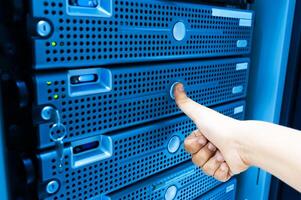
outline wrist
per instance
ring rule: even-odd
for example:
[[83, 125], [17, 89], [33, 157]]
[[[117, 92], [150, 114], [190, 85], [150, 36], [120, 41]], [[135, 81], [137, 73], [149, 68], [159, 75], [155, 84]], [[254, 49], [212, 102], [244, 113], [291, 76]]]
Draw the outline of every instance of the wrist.
[[250, 133], [250, 131], [252, 122], [250, 121], [239, 121], [238, 128], [238, 132], [235, 140], [238, 150], [240, 156], [245, 165], [249, 166], [253, 166], [254, 164], [253, 157], [254, 151], [254, 147], [252, 147], [252, 143], [254, 143], [253, 138], [254, 138], [254, 134], [252, 138], [252, 135], [250, 135], [255, 133]]

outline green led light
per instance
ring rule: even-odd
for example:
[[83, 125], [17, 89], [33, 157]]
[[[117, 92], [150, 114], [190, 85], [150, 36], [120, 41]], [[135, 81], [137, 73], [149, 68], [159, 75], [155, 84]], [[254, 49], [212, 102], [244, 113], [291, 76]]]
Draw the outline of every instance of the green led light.
[[57, 44], [56, 42], [51, 42], [51, 46], [55, 47]]
[[53, 83], [51, 81], [47, 81], [46, 83], [47, 85], [51, 85]]
[[58, 99], [59, 97], [56, 93], [53, 97], [54, 99]]

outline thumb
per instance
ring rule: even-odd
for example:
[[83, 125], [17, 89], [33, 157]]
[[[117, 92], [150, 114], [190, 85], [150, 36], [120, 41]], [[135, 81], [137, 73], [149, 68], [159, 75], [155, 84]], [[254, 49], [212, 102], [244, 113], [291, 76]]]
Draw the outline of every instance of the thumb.
[[183, 84], [179, 83], [174, 88], [174, 95], [176, 103], [181, 110], [190, 118], [192, 119], [200, 131], [207, 137], [210, 132], [214, 126], [218, 126], [219, 122], [227, 117], [213, 110], [199, 104], [188, 97], [187, 96], [184, 89]]

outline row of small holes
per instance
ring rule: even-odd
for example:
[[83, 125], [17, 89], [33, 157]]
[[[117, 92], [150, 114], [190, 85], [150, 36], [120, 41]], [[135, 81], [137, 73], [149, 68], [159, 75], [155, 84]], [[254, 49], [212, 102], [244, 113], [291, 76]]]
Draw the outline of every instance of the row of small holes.
[[[104, 192], [106, 193], [119, 188], [162, 170], [181, 162], [182, 162], [190, 158], [182, 148], [178, 157], [176, 155], [171, 159], [159, 154], [150, 157], [151, 159], [144, 158], [137, 161], [132, 161], [132, 164], [124, 162], [124, 160], [132, 160], [126, 156], [121, 156], [127, 154], [132, 154], [133, 157], [138, 156], [132, 152], [145, 151], [142, 153], [146, 156], [147, 152], [145, 145], [150, 139], [159, 137], [164, 139], [159, 139], [165, 141], [169, 137], [165, 137], [175, 132], [180, 132], [184, 134], [183, 137], [187, 137], [196, 128], [190, 120], [182, 121], [176, 124], [165, 127], [161, 127], [152, 131], [142, 133], [128, 134], [130, 135], [113, 141], [114, 147], [114, 158], [108, 161], [94, 165], [88, 166], [79, 170], [69, 172], [70, 168], [69, 167], [68, 156], [65, 156], [65, 167], [64, 169], [65, 173], [66, 199], [74, 198], [78, 192], [76, 191], [75, 187], [86, 188], [79, 196], [83, 199], [97, 195]], [[56, 159], [52, 159], [53, 169], [52, 176], [59, 174], [56, 167]], [[217, 111], [224, 113], [234, 109], [232, 108], [222, 108]], [[136, 141], [139, 141], [140, 148], [133, 148], [131, 144]], [[65, 197], [64, 194], [59, 194], [54, 197], [54, 199], [59, 199]], [[152, 149], [161, 146], [154, 143], [152, 143]], [[96, 193], [90, 191], [93, 186], [98, 189], [92, 190]], [[102, 180], [99, 180], [100, 174], [105, 174], [105, 176], [102, 175]], [[159, 134], [165, 130], [166, 135]], [[230, 116], [237, 118], [232, 112]], [[150, 166], [148, 170], [144, 169], [146, 166]], [[186, 178], [182, 184], [186, 184], [187, 180]], [[136, 172], [135, 174], [129, 175], [132, 172]], [[158, 136], [151, 134], [158, 133]], [[73, 183], [71, 188], [69, 184]], [[78, 184], [74, 183], [79, 180]], [[163, 159], [165, 163], [161, 163]], [[123, 167], [119, 164], [123, 163]], [[122, 171], [124, 171], [124, 175], [122, 175]], [[108, 175], [111, 177], [107, 179]], [[83, 192], [88, 190], [89, 192]]]
[[[108, 192], [112, 190], [112, 188], [117, 188], [122, 187], [122, 185], [128, 184], [136, 180], [150, 175], [155, 173], [159, 170], [163, 170], [170, 166], [188, 159], [189, 157], [182, 148], [180, 155], [176, 156], [176, 155], [171, 159], [165, 157], [162, 153], [158, 154], [150, 155], [149, 159], [146, 157], [128, 164], [125, 161], [127, 156], [121, 157], [116, 157], [113, 159], [104, 162], [104, 166], [101, 162], [99, 166], [94, 166], [94, 168], [100, 169], [96, 171], [94, 169], [94, 174], [105, 173], [109, 172], [111, 174], [109, 182], [103, 183], [102, 188], [100, 192]], [[132, 135], [130, 137], [114, 141], [114, 146], [119, 148], [121, 150], [115, 149], [119, 156], [121, 155], [131, 154], [131, 151], [126, 150], [133, 148], [129, 144], [130, 140], [134, 141], [139, 139], [139, 144], [145, 147], [144, 143], [148, 142], [148, 138], [153, 137], [159, 137], [166, 141], [167, 137], [164, 135], [160, 134], [157, 136], [151, 136], [151, 132], [148, 132], [140, 134]], [[191, 131], [195, 129], [194, 124], [189, 120], [187, 120], [176, 124], [165, 127], [165, 134], [169, 135], [174, 132], [174, 129], [179, 131], [181, 130], [185, 132], [184, 137], [186, 137]], [[93, 167], [85, 167], [84, 169], [76, 171], [78, 172], [77, 174], [82, 174], [83, 172], [88, 173], [92, 176]], [[122, 176], [116, 171], [123, 171], [120, 169], [124, 167], [124, 171], [123, 180], [119, 179], [118, 176]], [[67, 167], [65, 178], [69, 179], [71, 178], [68, 174], [69, 167]], [[118, 165], [118, 169], [114, 169], [116, 165], [116, 162], [123, 163], [123, 167], [122, 165]], [[151, 168], [142, 170], [143, 169], [142, 166], [154, 166]], [[163, 159], [169, 162], [168, 165], [161, 163]], [[147, 153], [147, 149], [139, 149], [145, 154]], [[54, 168], [53, 175], [57, 174], [55, 166]], [[81, 179], [76, 179], [72, 178], [72, 182], [76, 180], [81, 181]], [[73, 185], [77, 187], [82, 184], [81, 183], [77, 184]], [[156, 144], [152, 144], [152, 149], [155, 148]], [[161, 127], [156, 132], [160, 133]], [[72, 172], [72, 177], [76, 174], [76, 173]], [[53, 159], [54, 167], [56, 162]], [[67, 185], [67, 190], [71, 189]], [[149, 137], [144, 139], [140, 137]], [[135, 173], [131, 176], [128, 174]], [[137, 149], [133, 149], [132, 152], [135, 150], [137, 151]], [[140, 174], [139, 172], [139, 168], [141, 169]], [[115, 181], [114, 182], [113, 177], [115, 177]], [[100, 179], [99, 185], [102, 181]], [[135, 156], [134, 154], [131, 156]]]
[[[54, 25], [59, 24], [59, 31], [55, 33], [51, 39], [47, 41], [44, 50], [38, 52], [45, 52], [45, 61], [48, 63], [66, 63], [66, 65], [76, 62], [83, 62], [87, 60], [93, 62], [101, 60], [110, 60], [114, 62], [124, 62], [130, 59], [138, 59], [162, 56], [166, 56], [203, 55], [209, 56], [223, 54], [231, 54], [248, 53], [249, 47], [240, 49], [236, 47], [236, 42], [232, 39], [235, 37], [240, 39], [244, 38], [249, 40], [251, 29], [250, 27], [239, 27], [237, 19], [213, 17], [210, 9], [205, 9], [189, 8], [185, 6], [162, 5], [158, 2], [137, 3], [136, 1], [114, 1], [114, 7], [115, 9], [114, 18], [108, 18], [92, 19], [88, 17], [71, 17], [65, 14], [65, 1], [52, 1], [44, 1], [43, 5], [46, 11], [50, 14], [60, 13], [64, 12], [64, 16], [60, 18], [53, 16], [48, 17], [53, 21]], [[192, 45], [188, 42], [195, 42], [195, 38], [188, 39], [186, 44], [181, 43], [173, 44], [173, 40], [171, 35], [161, 34], [148, 34], [151, 39], [146, 41], [146, 44], [142, 43], [141, 39], [129, 38], [133, 35], [140, 36], [141, 33], [137, 34], [125, 34], [123, 38], [118, 33], [120, 32], [119, 28], [125, 24], [128, 26], [158, 26], [171, 27], [172, 16], [180, 16], [187, 17], [192, 26], [201, 28], [218, 29], [223, 30], [223, 34], [217, 36], [226, 36], [225, 40], [231, 40], [231, 44], [227, 45], [223, 42], [218, 45]], [[133, 17], [133, 20], [123, 19], [119, 19], [120, 15], [127, 16], [127, 18]], [[156, 40], [151, 36], [164, 36], [164, 39]], [[219, 37], [207, 39], [212, 42], [219, 41]], [[147, 49], [151, 45], [158, 45], [158, 41], [160, 45], [155, 48]], [[58, 44], [54, 47], [50, 45], [53, 40]], [[201, 16], [203, 19], [203, 23], [198, 21]], [[137, 16], [136, 11], [144, 13]], [[151, 17], [150, 13], [151, 11], [153, 16], [156, 11], [155, 16]], [[228, 26], [219, 26], [224, 23]], [[205, 41], [201, 38], [196, 41]], [[137, 22], [133, 22], [138, 17]], [[137, 47], [132, 47], [136, 43]], [[128, 45], [126, 42], [133, 43]], [[126, 50], [129, 45], [131, 47]], [[180, 49], [176, 49], [179, 45]], [[39, 53], [39, 57], [43, 56]], [[99, 37], [104, 39], [99, 40]]]
[[[240, 84], [244, 84], [245, 75], [245, 71], [237, 72], [231, 69], [236, 66], [232, 64], [222, 64], [224, 65], [194, 66], [173, 69], [172, 67], [162, 70], [155, 70], [142, 72], [113, 74], [114, 87], [110, 94], [101, 95], [84, 98], [74, 98], [66, 101], [62, 100], [58, 101], [62, 104], [62, 111], [61, 111], [63, 122], [67, 127], [68, 131], [68, 137], [72, 137], [97, 131], [102, 131], [127, 124], [131, 124], [136, 123], [140, 120], [144, 120], [156, 118], [173, 113], [179, 112], [175, 105], [168, 103], [168, 97], [164, 97], [152, 98], [138, 102], [119, 103], [117, 99], [123, 96], [127, 96], [127, 98], [131, 98], [141, 94], [147, 95], [157, 93], [161, 91], [164, 92], [169, 88], [160, 86], [163, 85], [169, 86], [171, 82], [170, 80], [182, 75], [186, 76], [187, 86], [217, 81], [224, 86], [190, 91], [188, 87], [188, 94], [197, 100], [207, 104], [213, 104], [234, 95], [228, 95], [232, 93], [232, 86]], [[59, 86], [48, 87], [49, 94], [48, 99], [51, 99], [54, 94], [58, 94], [61, 97], [65, 97], [65, 92], [59, 93], [55, 93], [55, 91], [66, 91], [65, 84]], [[226, 76], [225, 79], [221, 79], [220, 76]], [[217, 95], [217, 91], [222, 92]], [[162, 102], [159, 104], [154, 102]]]
[[[218, 188], [218, 191], [214, 190], [209, 193], [211, 194], [205, 195], [207, 196], [201, 199], [203, 200], [233, 200], [234, 198], [234, 194], [235, 190], [234, 190], [230, 192], [225, 192], [226, 190], [226, 188], [222, 187], [224, 188]], [[227, 186], [226, 184], [225, 186]]]

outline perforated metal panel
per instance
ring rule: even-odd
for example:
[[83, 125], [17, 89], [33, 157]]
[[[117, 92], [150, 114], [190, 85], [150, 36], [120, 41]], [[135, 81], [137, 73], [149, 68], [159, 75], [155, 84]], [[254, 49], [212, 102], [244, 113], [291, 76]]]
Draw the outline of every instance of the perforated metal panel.
[[[226, 59], [214, 61], [200, 61], [166, 64], [150, 65], [137, 67], [106, 69], [102, 68], [81, 70], [73, 70], [54, 73], [40, 74], [35, 77], [36, 91], [36, 104], [38, 116], [43, 106], [51, 105], [59, 111], [61, 119], [67, 130], [66, 142], [139, 124], [159, 119], [181, 113], [174, 101], [170, 96], [170, 89], [174, 82], [182, 82], [185, 86], [188, 95], [198, 102], [207, 106], [211, 106], [237, 99], [245, 97], [248, 77], [248, 67], [249, 59], [243, 58], [237, 59]], [[38, 119], [38, 130], [40, 147], [45, 147], [53, 144], [49, 136], [49, 130], [54, 122]], [[95, 74], [99, 77], [97, 81], [80, 85], [70, 83], [71, 78], [80, 75], [89, 75]]]
[[32, 20], [31, 24], [36, 24], [41, 20], [49, 22], [52, 32], [44, 38], [34, 32], [33, 37], [35, 69], [68, 68], [94, 66], [117, 63], [126, 63], [174, 59], [244, 55], [250, 53], [253, 21], [253, 15], [252, 11], [215, 7], [189, 3], [157, 0], [115, 0], [99, 1], [101, 5], [96, 8], [84, 8], [77, 6], [70, 6], [67, 0], [42, 0], [38, 1], [32, 0], [31, 4]]
[[[39, 181], [40, 190], [39, 199], [89, 199], [93, 198], [97, 199], [104, 194], [111, 192], [142, 179], [176, 165], [181, 163], [190, 159], [190, 155], [186, 153], [183, 147], [184, 138], [188, 136], [196, 128], [192, 121], [185, 116], [163, 121], [150, 125], [122, 132], [100, 135], [99, 136], [73, 142], [70, 147], [64, 149], [64, 154], [63, 167], [59, 169], [58, 157], [55, 150], [44, 153], [39, 156], [39, 170], [40, 168]], [[238, 102], [229, 104], [215, 108], [219, 112], [237, 119], [243, 119], [245, 104], [243, 100]], [[106, 141], [101, 143], [103, 147], [77, 154], [74, 151], [78, 145], [84, 145], [94, 141]], [[61, 184], [58, 192], [52, 195], [45, 193], [45, 187], [49, 181], [56, 180]], [[172, 138], [179, 138], [179, 147]], [[187, 189], [183, 189], [183, 194], [188, 196], [188, 192], [184, 193]], [[110, 156], [104, 156], [104, 152], [108, 154]], [[205, 182], [212, 179], [205, 178]], [[199, 187], [208, 187], [206, 186], [196, 186]], [[147, 195], [151, 194], [147, 191]]]
[[236, 192], [237, 180], [234, 178], [228, 181], [229, 182], [224, 183], [211, 191], [207, 193], [201, 197], [196, 200], [235, 200]]
[[149, 179], [132, 186], [128, 188], [124, 188], [121, 190], [111, 194], [106, 195], [108, 198], [105, 200], [126, 200], [137, 199], [160, 200], [192, 200], [208, 191], [221, 183], [211, 177], [204, 174], [198, 167], [194, 165], [189, 161], [189, 162], [177, 167], [167, 170], [160, 174]]

